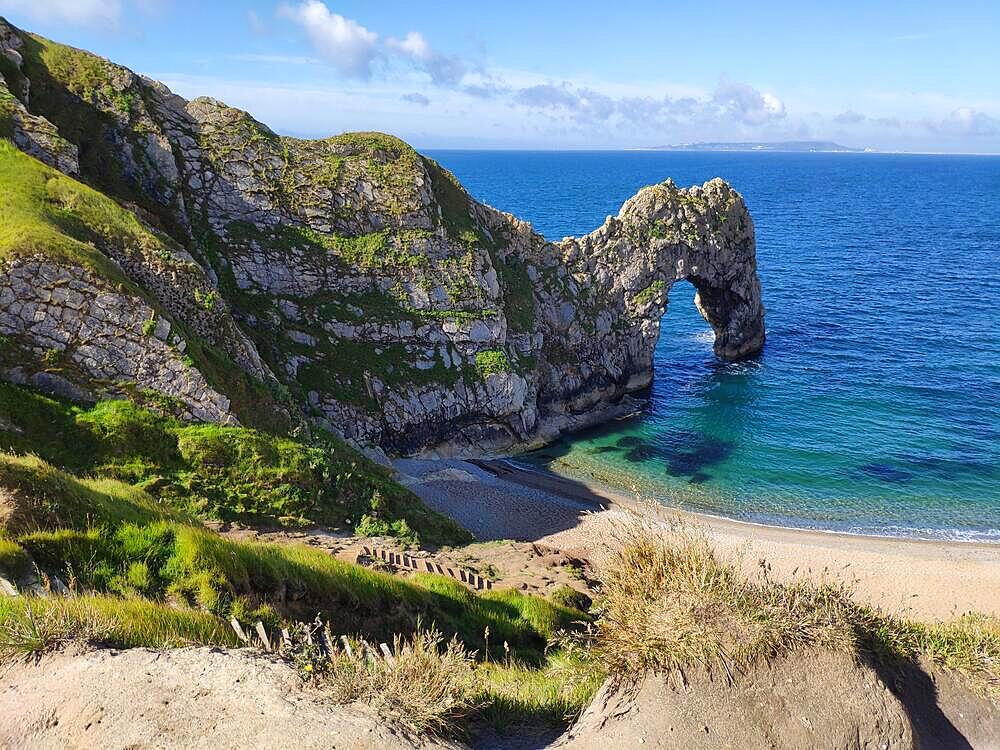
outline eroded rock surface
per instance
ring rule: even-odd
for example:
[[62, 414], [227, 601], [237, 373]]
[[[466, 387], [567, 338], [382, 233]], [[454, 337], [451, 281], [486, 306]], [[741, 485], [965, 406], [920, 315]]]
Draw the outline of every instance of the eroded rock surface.
[[[669, 182], [643, 189], [592, 234], [548, 243], [526, 223], [471, 199], [449, 172], [392, 136], [357, 132], [311, 142], [277, 135], [246, 113], [209, 98], [186, 101], [163, 86], [95, 56], [28, 35], [0, 21], [0, 65], [16, 141], [22, 149], [114, 198], [165, 237], [159, 253], [108, 242], [98, 246], [158, 308], [184, 344], [196, 336], [281, 400], [283, 408], [356, 443], [398, 452], [478, 453], [540, 444], [566, 429], [592, 424], [626, 408], [626, 395], [650, 384], [653, 352], [672, 283], [685, 278], [696, 286], [698, 307], [716, 332], [715, 351], [722, 359], [737, 359], [758, 352], [765, 339], [753, 224], [741, 196], [720, 179], [683, 191]], [[33, 117], [54, 129], [54, 145], [16, 136]], [[46, 333], [73, 348], [80, 325], [70, 317]], [[177, 395], [142, 368], [132, 373], [140, 387]], [[220, 385], [220, 394], [233, 399], [230, 418], [246, 420], [247, 403]], [[0, 283], [16, 271], [10, 260], [0, 258]], [[135, 345], [158, 351], [157, 337], [148, 335]], [[71, 71], [88, 70], [85, 83]], [[196, 370], [209, 365], [195, 357]]]

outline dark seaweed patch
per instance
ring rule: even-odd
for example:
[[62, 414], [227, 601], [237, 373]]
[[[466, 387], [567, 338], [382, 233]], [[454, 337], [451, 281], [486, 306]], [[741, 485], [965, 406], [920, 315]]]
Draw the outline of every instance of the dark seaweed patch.
[[701, 473], [703, 469], [721, 463], [733, 452], [734, 443], [698, 434], [695, 440], [679, 446], [677, 450], [670, 453], [667, 459], [668, 470], [672, 476], [692, 476]]
[[604, 454], [613, 452], [617, 452], [621, 450], [618, 446], [595, 446], [590, 449], [590, 453], [600, 454]]

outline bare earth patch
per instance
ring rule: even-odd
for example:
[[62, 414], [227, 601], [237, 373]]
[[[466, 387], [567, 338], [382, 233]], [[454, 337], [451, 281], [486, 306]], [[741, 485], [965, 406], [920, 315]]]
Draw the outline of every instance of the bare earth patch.
[[457, 744], [413, 736], [363, 708], [337, 705], [305, 687], [296, 672], [285, 664], [250, 651], [201, 648], [187, 648], [163, 651], [145, 649], [54, 652], [42, 657], [38, 663], [15, 663], [0, 674], [0, 746], [7, 748], [202, 748], [209, 750], [252, 747], [271, 748], [286, 747], [349, 750], [392, 750], [410, 748], [462, 748]]
[[639, 747], [666, 750], [719, 750], [724, 747], [748, 750], [815, 748], [905, 750], [917, 748], [1000, 748], [1000, 715], [988, 700], [972, 694], [946, 675], [937, 676], [934, 683], [924, 674], [923, 683], [898, 694], [893, 692], [874, 668], [841, 654], [811, 650], [792, 654], [756, 668], [732, 684], [699, 670], [669, 679], [653, 674], [632, 687], [607, 683], [571, 730], [554, 746], [564, 750], [613, 750]]

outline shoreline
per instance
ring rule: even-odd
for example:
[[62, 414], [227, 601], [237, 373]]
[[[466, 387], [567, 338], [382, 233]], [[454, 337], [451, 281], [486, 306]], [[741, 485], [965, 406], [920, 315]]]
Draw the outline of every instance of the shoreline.
[[512, 458], [493, 458], [489, 459], [465, 459], [470, 463], [480, 466], [488, 471], [499, 463], [513, 470], [508, 480], [524, 486], [533, 486], [521, 478], [534, 475], [544, 478], [542, 482], [555, 494], [564, 494], [559, 485], [579, 484], [586, 487], [594, 496], [616, 505], [661, 508], [667, 513], [711, 525], [745, 527], [749, 530], [759, 529], [810, 535], [825, 535], [849, 539], [930, 544], [935, 545], [952, 545], [966, 547], [979, 547], [989, 551], [1000, 551], [1000, 540], [995, 542], [978, 539], [966, 539], [946, 537], [892, 535], [790, 525], [743, 519], [696, 510], [666, 505], [655, 500], [635, 501], [622, 489], [598, 480], [564, 475], [550, 470], [521, 463]]
[[781, 581], [803, 576], [848, 585], [857, 600], [889, 613], [925, 621], [945, 621], [971, 611], [1000, 617], [1000, 545], [969, 541], [885, 537], [767, 525], [676, 509], [635, 498], [595, 482], [572, 478], [494, 458], [437, 460], [403, 459], [395, 463], [407, 483], [429, 506], [455, 519], [483, 541], [506, 539], [536, 542], [597, 562], [620, 525], [632, 520], [668, 525], [678, 522], [702, 531], [720, 554], [738, 559], [748, 574], [756, 574], [765, 560], [769, 574]]

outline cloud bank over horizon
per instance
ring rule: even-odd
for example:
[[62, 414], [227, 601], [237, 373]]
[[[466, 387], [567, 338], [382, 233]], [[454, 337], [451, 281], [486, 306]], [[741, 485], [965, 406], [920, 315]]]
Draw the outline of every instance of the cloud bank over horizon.
[[[343, 130], [375, 129], [393, 131], [424, 147], [639, 147], [705, 141], [820, 139], [888, 150], [1000, 151], [1000, 97], [970, 97], [933, 91], [855, 90], [836, 98], [816, 83], [777, 84], [748, 72], [732, 76], [733, 63], [719, 56], [718, 71], [707, 65], [701, 81], [659, 80], [644, 67], [641, 80], [620, 74], [547, 72], [538, 65], [502, 64], [488, 54], [488, 39], [478, 55], [437, 46], [427, 35], [436, 28], [390, 28], [364, 20], [325, 0], [271, 0], [237, 11], [245, 45], [205, 51], [214, 56], [198, 66], [145, 68], [183, 96], [211, 95], [245, 109], [282, 132], [315, 137]], [[167, 18], [173, 10], [171, 0], [0, 0], [0, 11], [16, 21], [59, 23], [100, 30], [106, 36], [128, 34], [129, 19], [147, 41], [158, 39], [156, 28], [144, 28], [152, 13]], [[920, 44], [927, 34], [899, 34], [885, 44]]]

